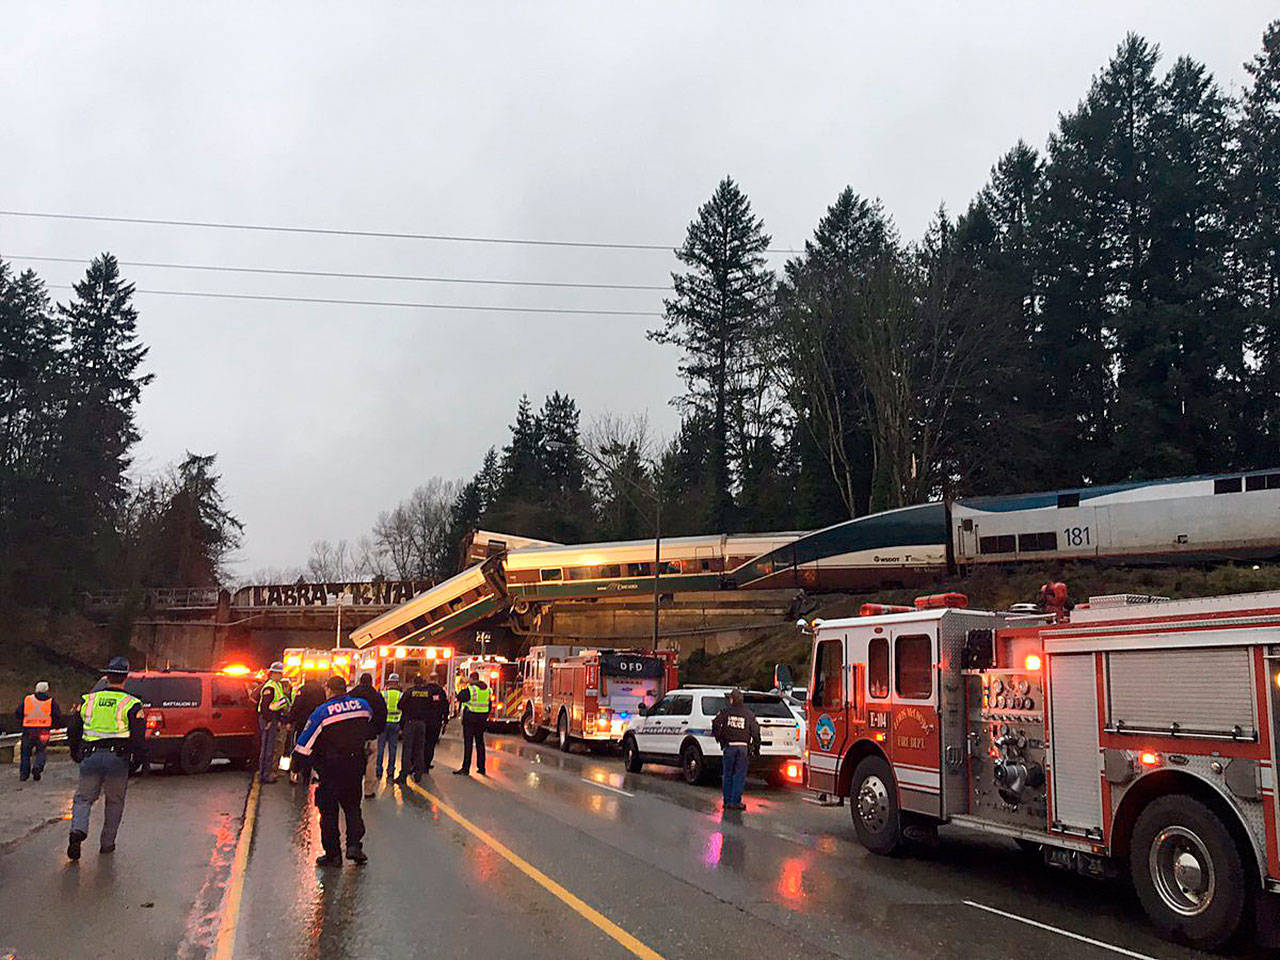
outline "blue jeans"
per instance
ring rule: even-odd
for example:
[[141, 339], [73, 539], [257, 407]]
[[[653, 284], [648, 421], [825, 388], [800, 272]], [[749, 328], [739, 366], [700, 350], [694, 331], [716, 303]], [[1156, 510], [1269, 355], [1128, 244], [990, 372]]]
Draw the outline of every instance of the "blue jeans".
[[42, 774], [46, 764], [46, 743], [44, 737], [48, 731], [27, 729], [22, 732], [20, 748], [20, 780], [26, 781], [32, 773], [38, 777]]
[[376, 769], [377, 778], [382, 778], [384, 767], [383, 761], [384, 751], [390, 755], [386, 769], [388, 778], [395, 778], [399, 724], [398, 722], [388, 722], [384, 730], [377, 738]]
[[79, 782], [73, 798], [71, 829], [87, 836], [91, 809], [101, 794], [105, 797], [104, 820], [101, 835], [101, 846], [114, 847], [117, 831], [123, 815], [128, 781], [129, 764], [127, 759], [104, 748], [85, 757], [80, 764]]
[[726, 806], [741, 803], [748, 767], [749, 749], [744, 745], [731, 744], [723, 747], [722, 780], [723, 801]]
[[269, 719], [260, 715], [259, 720], [260, 743], [259, 778], [265, 781], [268, 777], [276, 775], [272, 763], [279, 726], [279, 720], [274, 717]]

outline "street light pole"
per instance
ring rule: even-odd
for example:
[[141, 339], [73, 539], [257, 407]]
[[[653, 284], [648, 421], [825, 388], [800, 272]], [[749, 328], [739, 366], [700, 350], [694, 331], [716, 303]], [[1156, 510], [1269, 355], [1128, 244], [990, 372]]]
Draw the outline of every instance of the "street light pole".
[[655, 556], [653, 576], [653, 650], [657, 652], [659, 639], [660, 591], [659, 587], [661, 570], [660, 552], [661, 538], [661, 497], [655, 492], [654, 500], [655, 506]]

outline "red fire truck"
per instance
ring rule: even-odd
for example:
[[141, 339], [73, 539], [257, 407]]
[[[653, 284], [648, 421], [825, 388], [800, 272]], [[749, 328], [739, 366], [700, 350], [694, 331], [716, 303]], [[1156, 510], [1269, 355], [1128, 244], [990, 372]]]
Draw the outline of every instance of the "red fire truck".
[[555, 731], [559, 748], [567, 752], [575, 741], [599, 744], [618, 743], [628, 720], [643, 706], [651, 706], [667, 692], [678, 686], [677, 651], [636, 651], [574, 647], [567, 645], [545, 645], [531, 648], [527, 656], [521, 659], [524, 703], [520, 713], [522, 733], [527, 740], [540, 743]]
[[1133, 596], [1097, 597], [1068, 616], [984, 612], [950, 607], [814, 622], [809, 716], [807, 786], [826, 795], [849, 799], [857, 838], [871, 851], [888, 855], [913, 836], [949, 822], [1011, 838], [1056, 865], [1099, 877], [1127, 872], [1149, 917], [1164, 936], [1207, 948], [1219, 948], [1252, 920], [1265, 943], [1275, 946], [1280, 885], [1275, 774], [1280, 716], [1280, 592], [1178, 601]]

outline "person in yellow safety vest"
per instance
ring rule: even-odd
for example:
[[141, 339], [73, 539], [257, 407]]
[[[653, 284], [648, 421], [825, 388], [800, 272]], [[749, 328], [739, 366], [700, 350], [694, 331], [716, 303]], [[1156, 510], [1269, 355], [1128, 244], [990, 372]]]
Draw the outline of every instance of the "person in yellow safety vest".
[[398, 673], [391, 673], [387, 679], [387, 685], [383, 692], [387, 710], [386, 724], [382, 732], [378, 737], [375, 775], [380, 781], [383, 777], [384, 765], [384, 751], [387, 755], [386, 776], [387, 781], [393, 781], [396, 776], [397, 750], [401, 717], [400, 700], [403, 692], [400, 685], [400, 677]]
[[279, 779], [275, 771], [279, 761], [278, 742], [282, 722], [287, 718], [291, 706], [290, 689], [282, 679], [284, 668], [283, 662], [276, 661], [268, 668], [268, 679], [259, 691], [258, 706], [260, 741], [259, 778], [262, 783], [274, 783]]
[[474, 744], [477, 773], [485, 776], [485, 746], [484, 735], [491, 708], [491, 690], [476, 671], [471, 671], [468, 686], [457, 695], [461, 705], [464, 748], [462, 768], [452, 772], [469, 777]]
[[100, 852], [106, 854], [115, 851], [116, 836], [124, 811], [129, 772], [132, 766], [143, 759], [145, 752], [145, 718], [142, 701], [125, 691], [124, 684], [129, 672], [129, 662], [121, 656], [111, 660], [104, 672], [107, 685], [84, 696], [78, 713], [73, 716], [68, 727], [68, 738], [74, 760], [80, 764], [79, 782], [73, 798], [71, 826], [67, 855], [70, 860], [79, 860], [81, 844], [87, 837], [91, 808], [100, 795], [105, 796], [105, 814], [100, 840]]
[[59, 706], [49, 693], [49, 684], [41, 680], [35, 685], [34, 693], [25, 696], [14, 713], [22, 726], [22, 735], [20, 749], [20, 781], [26, 781], [30, 778], [40, 782], [46, 762], [46, 747], [52, 727], [64, 727], [62, 714]]

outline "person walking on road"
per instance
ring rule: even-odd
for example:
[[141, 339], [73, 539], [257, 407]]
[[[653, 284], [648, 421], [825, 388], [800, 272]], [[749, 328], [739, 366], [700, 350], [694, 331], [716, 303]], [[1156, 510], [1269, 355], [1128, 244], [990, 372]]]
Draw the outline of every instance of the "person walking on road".
[[34, 780], [40, 782], [47, 758], [46, 749], [52, 728], [63, 728], [64, 722], [59, 705], [49, 692], [48, 682], [40, 681], [35, 685], [33, 693], [26, 696], [14, 712], [22, 727], [20, 747], [20, 781]]
[[484, 736], [491, 708], [491, 690], [476, 671], [471, 671], [468, 686], [458, 694], [462, 716], [462, 728], [464, 747], [462, 767], [453, 773], [469, 777], [474, 744], [477, 774], [485, 776], [485, 745]]
[[361, 675], [358, 684], [349, 689], [348, 694], [366, 701], [374, 712], [369, 727], [370, 737], [365, 746], [366, 761], [363, 776], [363, 795], [366, 800], [375, 797], [378, 782], [375, 772], [374, 754], [377, 740], [386, 729], [387, 707], [384, 697], [374, 687], [371, 674], [366, 672]]
[[321, 866], [341, 866], [342, 848], [338, 814], [341, 808], [346, 826], [346, 857], [356, 863], [363, 864], [369, 859], [363, 850], [364, 825], [361, 812], [361, 790], [366, 758], [366, 743], [371, 737], [372, 706], [365, 700], [347, 692], [345, 680], [338, 676], [331, 676], [325, 684], [329, 698], [312, 712], [298, 737], [293, 758], [308, 758], [321, 779], [314, 796], [320, 817], [321, 840], [324, 852], [315, 862]]
[[289, 693], [282, 679], [284, 668], [283, 662], [275, 661], [269, 668], [267, 681], [259, 691], [258, 710], [260, 739], [259, 778], [262, 783], [275, 783], [278, 779], [276, 772], [279, 758], [276, 751], [281, 725], [287, 717], [291, 706]]
[[387, 679], [389, 683], [383, 694], [387, 709], [386, 725], [377, 740], [375, 779], [382, 780], [384, 770], [384, 754], [388, 755], [386, 770], [386, 778], [389, 782], [396, 779], [397, 744], [402, 713], [398, 704], [402, 695], [399, 673], [391, 673]]
[[746, 810], [742, 797], [750, 755], [760, 748], [760, 728], [755, 716], [744, 704], [744, 697], [741, 689], [734, 689], [730, 694], [729, 703], [714, 719], [712, 725], [712, 735], [723, 749], [722, 776], [723, 808], [727, 810]]
[[439, 739], [447, 727], [451, 706], [445, 685], [447, 681], [442, 670], [429, 678], [426, 684], [428, 699], [422, 769], [427, 773], [434, 765], [434, 755]]
[[126, 692], [123, 687], [129, 671], [129, 662], [120, 656], [110, 661], [105, 671], [106, 687], [84, 695], [79, 711], [72, 717], [68, 727], [68, 739], [73, 759], [80, 765], [78, 786], [73, 797], [71, 827], [66, 856], [73, 861], [80, 858], [82, 842], [87, 838], [91, 810], [100, 795], [105, 797], [104, 821], [100, 837], [100, 852], [106, 854], [115, 850], [117, 832], [124, 812], [129, 773], [132, 763], [141, 760], [145, 752], [145, 720], [142, 701]]

